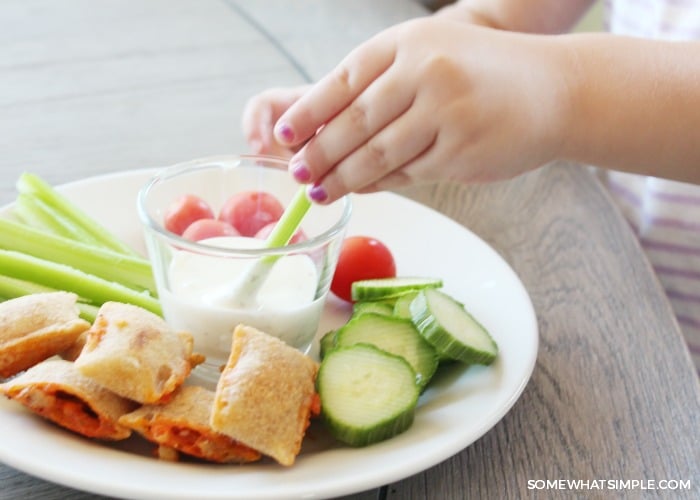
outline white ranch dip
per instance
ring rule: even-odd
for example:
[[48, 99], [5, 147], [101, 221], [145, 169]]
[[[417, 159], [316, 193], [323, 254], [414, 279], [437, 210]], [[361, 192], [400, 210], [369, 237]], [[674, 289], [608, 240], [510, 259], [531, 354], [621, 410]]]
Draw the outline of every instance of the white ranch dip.
[[[242, 309], [212, 300], [218, 290], [232, 286], [242, 274], [249, 271], [255, 259], [228, 259], [181, 251], [174, 256], [169, 271], [170, 286], [160, 294], [164, 315], [173, 327], [193, 333], [195, 351], [206, 356], [207, 360], [199, 370], [200, 374], [211, 380], [218, 378], [219, 368], [228, 360], [232, 339], [232, 331], [238, 323], [246, 324], [278, 337], [290, 345], [303, 351], [308, 349], [316, 333], [323, 306], [323, 298], [315, 299], [318, 277], [315, 265], [307, 255], [296, 254], [282, 257], [275, 261], [257, 295], [248, 308]], [[217, 237], [202, 242], [230, 248], [260, 248], [265, 240], [244, 237]]]

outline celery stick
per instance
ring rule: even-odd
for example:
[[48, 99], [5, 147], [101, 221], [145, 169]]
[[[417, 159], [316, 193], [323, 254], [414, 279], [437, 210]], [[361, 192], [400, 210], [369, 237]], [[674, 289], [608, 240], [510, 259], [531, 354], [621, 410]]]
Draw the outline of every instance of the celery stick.
[[58, 236], [52, 235], [0, 217], [0, 248], [25, 253], [43, 259], [67, 265], [77, 269], [104, 279], [141, 289], [145, 289], [155, 296], [156, 290], [150, 262], [143, 258], [128, 256], [113, 251], [91, 246]]
[[79, 316], [90, 323], [94, 322], [97, 316], [100, 307], [90, 304], [78, 301], [76, 304], [79, 310]]
[[76, 224], [80, 226], [98, 240], [108, 247], [118, 252], [130, 255], [139, 255], [135, 251], [121, 241], [76, 205], [35, 174], [25, 172], [20, 177], [17, 183], [18, 192], [36, 196], [46, 203], [49, 207], [69, 218]]
[[306, 193], [305, 186], [301, 186], [297, 191], [295, 195], [271, 232], [265, 242], [265, 248], [271, 248], [285, 246], [293, 236], [310, 207], [311, 203]]
[[102, 244], [89, 233], [66, 217], [52, 209], [43, 201], [39, 198], [25, 193], [20, 193], [17, 198], [13, 207], [12, 211], [15, 216], [27, 225], [60, 236], [93, 245], [106, 247]]
[[92, 324], [95, 320], [99, 310], [99, 307], [91, 304], [83, 303], [79, 301], [76, 304], [80, 311], [79, 316]]
[[[38, 284], [0, 275], [0, 302], [19, 297], [36, 293], [50, 293], [58, 290]], [[80, 316], [87, 321], [93, 322], [100, 307], [88, 303], [82, 302], [80, 298], [76, 304], [80, 311]]]
[[4, 297], [7, 299], [14, 298], [36, 293], [44, 293], [57, 291], [56, 289], [30, 282], [8, 277], [0, 274], [0, 296]]
[[[250, 307], [256, 299], [258, 291], [265, 281], [273, 265], [282, 255], [267, 255], [258, 259], [248, 267], [228, 289], [222, 290], [214, 300], [216, 303], [243, 308]], [[298, 228], [303, 218], [309, 210], [311, 203], [306, 194], [306, 188], [302, 185], [298, 189], [291, 201], [267, 238], [264, 247], [269, 248], [283, 247], [288, 243]]]
[[6, 276], [35, 283], [60, 290], [70, 291], [97, 304], [101, 304], [107, 301], [115, 301], [129, 303], [142, 307], [157, 314], [162, 314], [161, 307], [157, 299], [145, 292], [138, 292], [123, 285], [109, 281], [62, 264], [52, 262], [18, 252], [6, 250], [0, 250], [0, 272]]

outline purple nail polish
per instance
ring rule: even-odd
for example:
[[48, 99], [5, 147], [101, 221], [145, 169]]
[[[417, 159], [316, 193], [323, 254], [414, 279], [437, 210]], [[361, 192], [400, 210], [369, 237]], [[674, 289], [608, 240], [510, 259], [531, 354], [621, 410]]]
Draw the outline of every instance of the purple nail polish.
[[282, 138], [284, 141], [289, 142], [293, 141], [294, 137], [293, 131], [289, 125], [285, 123], [282, 123], [277, 126], [277, 130], [278, 136]]
[[311, 174], [309, 168], [304, 164], [300, 162], [294, 162], [291, 169], [293, 177], [298, 181], [303, 183], [308, 182], [311, 178]]
[[311, 200], [318, 202], [323, 202], [328, 199], [328, 195], [326, 191], [322, 186], [318, 184], [313, 184], [308, 190], [308, 195]]

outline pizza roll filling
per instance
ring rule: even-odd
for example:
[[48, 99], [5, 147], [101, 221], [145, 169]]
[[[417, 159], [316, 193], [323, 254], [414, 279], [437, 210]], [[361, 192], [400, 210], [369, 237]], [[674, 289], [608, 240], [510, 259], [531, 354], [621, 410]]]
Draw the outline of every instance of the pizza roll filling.
[[[242, 463], [255, 461], [261, 458], [260, 453], [238, 442], [230, 437], [215, 431], [209, 425], [210, 411], [214, 396], [213, 392], [198, 386], [185, 386], [173, 394], [171, 401], [163, 405], [146, 405], [122, 417], [119, 422], [138, 432], [161, 448], [168, 448], [195, 457], [210, 461], [222, 463]], [[161, 449], [156, 455], [163, 455]], [[166, 452], [167, 457], [172, 455]]]
[[129, 428], [118, 423], [119, 417], [135, 408], [136, 404], [118, 396], [102, 388], [78, 373], [70, 362], [62, 360], [48, 360], [36, 365], [20, 375], [0, 385], [0, 391], [8, 397], [20, 403], [36, 414], [72, 431], [87, 437], [109, 440], [119, 440], [127, 438], [132, 433]]

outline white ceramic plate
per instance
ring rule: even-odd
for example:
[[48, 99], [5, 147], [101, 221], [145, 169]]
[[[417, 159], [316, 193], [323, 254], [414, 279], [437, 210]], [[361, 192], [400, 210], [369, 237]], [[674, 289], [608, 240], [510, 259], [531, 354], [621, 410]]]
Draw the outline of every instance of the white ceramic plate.
[[[453, 365], [440, 370], [429, 389], [420, 398], [414, 425], [402, 435], [372, 446], [357, 449], [341, 446], [329, 438], [318, 421], [311, 426], [296, 464], [288, 469], [267, 461], [249, 465], [217, 465], [189, 462], [171, 463], [150, 458], [151, 446], [137, 436], [113, 446], [78, 437], [26, 412], [21, 406], [5, 399], [0, 400], [0, 460], [17, 469], [60, 484], [97, 493], [121, 497], [155, 499], [242, 499], [321, 498], [360, 492], [405, 478], [428, 468], [458, 453], [492, 428], [518, 399], [531, 375], [537, 354], [538, 332], [532, 302], [518, 277], [495, 251], [467, 229], [427, 207], [390, 193], [356, 196], [349, 234], [372, 235], [382, 240], [394, 251], [399, 274], [436, 276], [444, 279], [444, 290], [460, 300], [489, 329], [501, 349], [498, 360], [490, 367]], [[132, 245], [142, 247], [141, 232], [135, 206], [136, 193], [153, 171], [134, 171], [83, 180], [60, 187], [62, 191]], [[332, 299], [326, 306], [322, 329], [342, 323], [349, 315], [348, 306]]]

